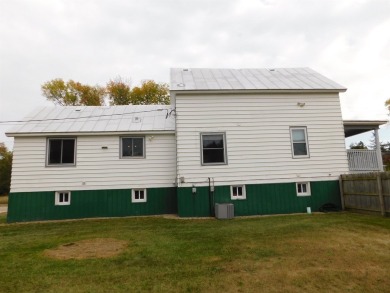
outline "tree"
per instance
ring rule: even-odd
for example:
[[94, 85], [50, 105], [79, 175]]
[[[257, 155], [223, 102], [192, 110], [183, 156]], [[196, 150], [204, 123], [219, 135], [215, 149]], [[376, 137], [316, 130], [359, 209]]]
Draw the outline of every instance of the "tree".
[[107, 83], [106, 88], [106, 93], [107, 93], [110, 104], [111, 105], [127, 105], [131, 103], [131, 86], [130, 82], [128, 82], [124, 81], [121, 77], [119, 77], [114, 80], [111, 80]]
[[389, 99], [385, 101], [385, 105], [390, 113], [390, 97]]
[[157, 83], [152, 80], [143, 81], [140, 87], [134, 87], [132, 90], [130, 82], [119, 77], [114, 80], [110, 80], [106, 85], [106, 87], [95, 86], [91, 86], [79, 83], [72, 80], [65, 82], [61, 79], [54, 79], [45, 83], [41, 87], [43, 96], [58, 105], [69, 106], [77, 106], [81, 105], [90, 106], [97, 106], [104, 105], [104, 100], [107, 96], [110, 105], [125, 105], [132, 104], [137, 105], [160, 104], [169, 104], [170, 100], [168, 83]]
[[169, 88], [168, 84], [164, 83], [159, 84], [151, 80], [142, 81], [142, 85], [139, 87], [134, 87], [131, 93], [131, 103], [135, 105], [161, 104], [169, 104], [170, 100], [169, 92]]
[[105, 89], [99, 86], [94, 86], [84, 85], [78, 82], [71, 80], [65, 82], [60, 78], [49, 81], [45, 83], [41, 86], [43, 96], [45, 96], [48, 100], [53, 102], [56, 104], [64, 106], [78, 106], [82, 105], [89, 106], [99, 106], [104, 104]]
[[8, 150], [4, 143], [0, 143], [0, 195], [4, 194], [8, 194], [10, 190], [11, 177], [12, 163], [12, 152]]
[[[380, 140], [380, 146], [381, 152], [389, 152], [390, 150], [390, 143], [388, 142], [381, 142]], [[375, 150], [377, 146], [376, 142], [375, 133], [373, 130], [370, 141], [369, 148]]]
[[363, 149], [367, 150], [369, 148], [361, 141], [357, 143], [351, 143], [350, 145], [350, 149]]

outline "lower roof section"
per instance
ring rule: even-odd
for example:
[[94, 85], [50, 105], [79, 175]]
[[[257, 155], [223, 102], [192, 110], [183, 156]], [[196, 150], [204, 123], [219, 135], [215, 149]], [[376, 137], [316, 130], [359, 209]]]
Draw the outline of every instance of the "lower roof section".
[[124, 106], [68, 106], [46, 107], [38, 109], [31, 113], [21, 121], [15, 121], [15, 126], [5, 134], [8, 136], [55, 135], [94, 134], [140, 133], [175, 132], [174, 110], [169, 105], [126, 105]]

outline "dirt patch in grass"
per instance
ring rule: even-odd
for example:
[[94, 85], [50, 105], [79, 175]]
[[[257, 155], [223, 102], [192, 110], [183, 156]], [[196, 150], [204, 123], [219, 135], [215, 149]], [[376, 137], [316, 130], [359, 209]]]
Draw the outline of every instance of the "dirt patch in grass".
[[76, 242], [67, 243], [53, 249], [49, 249], [44, 251], [44, 255], [48, 257], [62, 260], [73, 259], [103, 258], [107, 258], [115, 256], [123, 252], [127, 246], [127, 241], [110, 238], [97, 238], [93, 239], [89, 239]]
[[5, 205], [5, 206], [8, 205], [8, 195], [1, 195], [0, 198], [0, 206]]

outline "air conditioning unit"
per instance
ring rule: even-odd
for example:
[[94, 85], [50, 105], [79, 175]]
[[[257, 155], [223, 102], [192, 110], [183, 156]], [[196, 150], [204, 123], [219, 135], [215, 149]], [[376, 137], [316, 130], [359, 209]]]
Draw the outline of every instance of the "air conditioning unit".
[[231, 204], [225, 204], [227, 203], [221, 204], [217, 204], [219, 203], [215, 204], [215, 215], [217, 219], [230, 219], [234, 218], [234, 205], [230, 203]]

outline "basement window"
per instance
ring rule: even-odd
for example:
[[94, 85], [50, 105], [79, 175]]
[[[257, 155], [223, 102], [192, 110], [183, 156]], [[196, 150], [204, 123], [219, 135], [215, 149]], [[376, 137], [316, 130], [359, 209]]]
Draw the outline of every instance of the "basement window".
[[141, 202], [146, 202], [147, 200], [147, 196], [146, 189], [132, 189], [132, 202], [136, 202], [134, 203]]
[[121, 158], [144, 158], [145, 151], [144, 150], [145, 145], [144, 142], [144, 137], [122, 137], [121, 140]]
[[56, 192], [55, 193], [55, 205], [70, 205], [71, 199], [71, 192], [69, 191], [58, 191]]
[[296, 188], [297, 196], [310, 196], [311, 194], [310, 186], [310, 182], [300, 182], [296, 183]]
[[245, 185], [239, 185], [235, 186], [231, 186], [231, 199], [234, 200], [242, 199], [246, 199], [246, 194]]
[[49, 138], [47, 142], [47, 165], [75, 165], [75, 159], [76, 151], [75, 153], [76, 143], [76, 138]]

